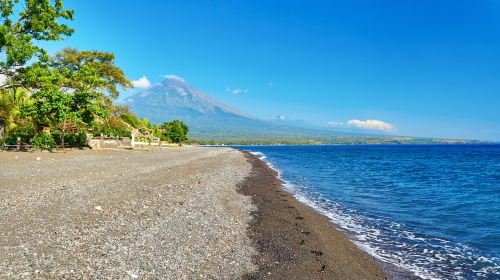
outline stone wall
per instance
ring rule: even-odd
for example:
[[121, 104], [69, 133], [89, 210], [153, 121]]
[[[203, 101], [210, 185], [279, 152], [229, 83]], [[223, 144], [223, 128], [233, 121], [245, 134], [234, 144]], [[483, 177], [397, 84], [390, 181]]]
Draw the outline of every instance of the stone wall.
[[108, 148], [131, 148], [131, 142], [130, 138], [126, 137], [122, 138], [116, 139], [105, 139], [93, 138], [88, 141], [88, 143], [89, 147], [93, 149]]

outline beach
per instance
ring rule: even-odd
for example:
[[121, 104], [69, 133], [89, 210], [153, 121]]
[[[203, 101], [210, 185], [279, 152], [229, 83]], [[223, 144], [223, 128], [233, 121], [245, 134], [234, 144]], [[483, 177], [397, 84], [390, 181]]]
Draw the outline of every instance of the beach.
[[32, 153], [0, 152], [0, 275], [1, 279], [108, 278], [131, 279], [382, 279], [386, 277], [381, 266], [367, 254], [359, 249], [327, 219], [282, 190], [276, 172], [255, 156], [229, 148], [182, 147], [151, 151], [135, 150], [76, 150], [64, 153], [36, 152]]

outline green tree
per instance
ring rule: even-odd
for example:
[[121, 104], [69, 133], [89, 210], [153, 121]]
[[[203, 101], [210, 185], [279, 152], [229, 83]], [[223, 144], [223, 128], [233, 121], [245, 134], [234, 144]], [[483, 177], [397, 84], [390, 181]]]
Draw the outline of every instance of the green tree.
[[70, 111], [75, 120], [89, 127], [93, 124], [96, 119], [106, 118], [110, 116], [109, 112], [113, 109], [113, 101], [119, 96], [118, 87], [126, 88], [132, 86], [130, 81], [126, 78], [122, 69], [115, 65], [115, 57], [112, 53], [93, 51], [80, 51], [73, 48], [66, 48], [59, 52], [49, 62], [50, 67], [59, 73], [63, 78], [62, 88], [70, 97]]
[[164, 133], [163, 134], [165, 138], [169, 139], [174, 143], [181, 143], [187, 140], [188, 140], [188, 133], [189, 129], [188, 126], [181, 121], [177, 120], [172, 120], [174, 121], [164, 123], [160, 128], [164, 129]]
[[15, 130], [18, 128], [18, 124], [22, 123], [21, 108], [29, 102], [29, 98], [28, 91], [24, 89], [20, 88], [14, 88], [8, 89], [0, 90], [0, 118], [5, 119], [6, 123], [6, 127], [8, 131]]
[[63, 9], [62, 0], [51, 1], [47, 0], [0, 0], [0, 54], [0, 74], [2, 78], [0, 85], [0, 115], [7, 120], [7, 124], [10, 129], [16, 129], [16, 122], [21, 122], [21, 108], [27, 103], [28, 95], [27, 90], [39, 90], [33, 85], [46, 83], [50, 78], [42, 74], [49, 74], [44, 66], [48, 59], [47, 52], [40, 46], [42, 41], [57, 41], [71, 35], [74, 30], [60, 21], [72, 20], [74, 11]]
[[27, 111], [36, 122], [38, 127], [45, 126], [58, 127], [61, 131], [64, 138], [68, 123], [91, 127], [97, 119], [103, 119], [107, 123], [113, 100], [118, 96], [118, 86], [125, 88], [131, 86], [130, 82], [125, 76], [123, 71], [114, 64], [114, 54], [91, 51], [81, 51], [68, 48], [59, 52], [44, 65], [40, 64], [30, 70], [34, 73], [25, 76], [33, 88], [39, 88], [32, 96], [33, 102]]
[[6, 89], [14, 87], [25, 87], [23, 74], [31, 68], [25, 65], [30, 61], [34, 61], [47, 62], [48, 58], [47, 52], [38, 44], [43, 41], [56, 41], [61, 40], [72, 34], [74, 30], [65, 24], [58, 21], [63, 20], [73, 20], [74, 10], [64, 10], [62, 0], [51, 1], [49, 0], [0, 0], [0, 16], [2, 23], [0, 26], [0, 53], [4, 54], [0, 62], [0, 73], [7, 79], [0, 87], [2, 89]]
[[113, 53], [93, 51], [82, 51], [72, 48], [66, 48], [56, 54], [54, 58], [50, 60], [50, 66], [57, 70], [64, 78], [64, 86], [67, 90], [71, 90], [83, 92], [91, 92], [99, 94], [100, 101], [109, 106], [119, 96], [118, 87], [127, 88], [132, 86], [131, 82], [126, 78], [122, 69], [115, 65], [115, 56]]
[[[75, 134], [75, 127], [91, 127], [100, 124], [121, 132], [131, 126], [117, 119], [120, 115], [115, 113], [113, 102], [118, 96], [118, 89], [132, 86], [122, 70], [115, 63], [115, 57], [112, 53], [93, 51], [81, 51], [67, 47], [51, 58], [42, 47], [41, 42], [63, 40], [75, 31], [64, 23], [73, 19], [74, 11], [64, 9], [62, 0], [0, 0], [0, 74], [3, 80], [0, 86], [0, 117], [5, 118], [11, 125], [15, 123], [32, 122], [36, 131], [44, 127], [49, 127], [60, 132], [62, 144], [68, 128]], [[127, 120], [133, 120], [132, 114]]]

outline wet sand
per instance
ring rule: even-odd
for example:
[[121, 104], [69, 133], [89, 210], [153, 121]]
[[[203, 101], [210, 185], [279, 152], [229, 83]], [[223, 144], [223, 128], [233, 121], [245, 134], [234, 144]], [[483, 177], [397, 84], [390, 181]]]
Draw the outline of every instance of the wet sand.
[[282, 189], [281, 182], [277, 177], [277, 173], [257, 157], [245, 152], [247, 158], [253, 167], [250, 175], [240, 186], [240, 191], [244, 194], [252, 197], [253, 203], [259, 208], [253, 214], [253, 219], [250, 225], [249, 234], [260, 254], [253, 258], [260, 269], [256, 272], [248, 274], [243, 278], [251, 279], [387, 279], [382, 266], [370, 256], [355, 245], [326, 218], [295, 199], [292, 195]]

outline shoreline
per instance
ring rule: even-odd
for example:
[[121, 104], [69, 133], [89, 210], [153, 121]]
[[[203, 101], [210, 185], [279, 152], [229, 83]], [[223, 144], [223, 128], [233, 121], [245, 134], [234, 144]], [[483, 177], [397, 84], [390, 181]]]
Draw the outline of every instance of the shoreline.
[[[358, 247], [327, 218], [283, 189], [278, 173], [256, 155], [234, 149], [201, 149], [190, 147], [163, 151], [124, 150], [76, 151], [72, 153], [10, 153], [0, 159], [0, 166], [5, 167], [0, 175], [6, 180], [0, 191], [0, 206], [8, 210], [0, 220], [0, 224], [8, 225], [1, 237], [4, 251], [10, 254], [0, 254], [0, 275], [12, 276], [13, 268], [27, 276], [83, 275], [92, 276], [160, 276], [230, 276], [242, 275], [244, 279], [416, 279], [401, 271], [399, 275]], [[32, 257], [18, 254], [20, 245], [37, 254]], [[53, 259], [49, 264], [39, 257], [45, 253], [53, 255]], [[27, 177], [13, 176], [22, 170], [32, 175]], [[123, 264], [113, 268], [106, 265], [109, 261]], [[29, 232], [20, 239], [16, 236], [18, 231]], [[65, 259], [70, 259], [75, 265], [70, 270]], [[207, 236], [193, 241], [191, 236]], [[136, 259], [138, 253], [143, 255], [143, 259]], [[61, 229], [52, 233], [49, 228]], [[40, 236], [44, 236], [44, 242], [40, 243]], [[170, 266], [161, 266], [166, 261]], [[197, 261], [189, 257], [194, 254]]]
[[249, 235], [259, 253], [254, 258], [255, 264], [259, 266], [259, 270], [253, 273], [247, 274], [244, 278], [251, 279], [387, 279], [388, 275], [380, 263], [349, 240], [345, 234], [337, 229], [335, 224], [326, 217], [318, 213], [310, 207], [296, 200], [294, 196], [282, 189], [282, 182], [278, 177], [277, 172], [256, 156], [242, 150], [252, 167], [250, 175], [238, 186], [241, 193], [252, 198], [253, 202], [257, 207], [256, 211], [252, 213], [253, 217], [249, 229]]

